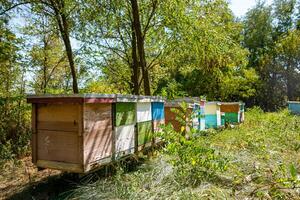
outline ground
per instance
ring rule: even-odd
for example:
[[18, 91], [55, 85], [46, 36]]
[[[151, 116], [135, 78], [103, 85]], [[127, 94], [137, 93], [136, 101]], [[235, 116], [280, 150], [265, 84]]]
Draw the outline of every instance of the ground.
[[252, 109], [246, 113], [246, 120], [244, 124], [217, 131], [213, 130], [205, 133], [199, 139], [204, 147], [212, 148], [228, 161], [225, 171], [217, 171], [215, 175], [209, 178], [200, 178], [200, 182], [196, 184], [188, 181], [198, 178], [196, 174], [186, 181], [182, 181], [189, 173], [178, 175], [178, 169], [169, 161], [174, 160], [174, 156], [166, 153], [166, 147], [154, 153], [151, 158], [147, 158], [135, 165], [121, 165], [113, 170], [107, 168], [79, 179], [75, 178], [69, 174], [51, 170], [39, 171], [32, 165], [29, 158], [22, 159], [20, 164], [15, 167], [8, 164], [1, 173], [0, 182], [0, 194], [2, 198], [21, 199], [76, 199], [300, 199], [300, 116], [294, 116], [285, 111], [274, 113], [264, 113], [258, 109]]

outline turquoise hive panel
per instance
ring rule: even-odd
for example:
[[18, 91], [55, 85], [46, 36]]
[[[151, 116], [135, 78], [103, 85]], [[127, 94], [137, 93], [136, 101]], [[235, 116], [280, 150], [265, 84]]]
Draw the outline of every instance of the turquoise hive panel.
[[150, 103], [152, 104], [152, 120], [161, 120], [165, 118], [164, 113], [164, 103], [162, 102], [154, 102]]
[[211, 115], [205, 115], [205, 127], [208, 128], [216, 128], [218, 127], [217, 120], [217, 115], [213, 115], [213, 114]]
[[291, 113], [296, 114], [298, 114], [299, 116], [300, 112], [300, 103], [294, 103], [290, 102], [289, 104], [288, 102], [288, 109], [289, 109]]

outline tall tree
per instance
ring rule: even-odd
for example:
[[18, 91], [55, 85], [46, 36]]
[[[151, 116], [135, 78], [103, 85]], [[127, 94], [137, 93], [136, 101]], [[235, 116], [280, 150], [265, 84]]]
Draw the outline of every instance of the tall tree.
[[62, 40], [63, 40], [66, 52], [68, 59], [70, 69], [72, 76], [73, 81], [72, 85], [74, 94], [79, 92], [78, 87], [77, 74], [74, 61], [74, 57], [71, 43], [70, 39], [71, 25], [72, 21], [71, 18], [71, 14], [74, 12], [77, 5], [75, 1], [67, 0], [32, 0], [28, 1], [22, 0], [14, 1], [12, 0], [8, 8], [2, 8], [0, 15], [8, 14], [7, 12], [19, 6], [27, 4], [31, 4], [31, 10], [34, 14], [34, 12], [41, 13], [45, 16], [53, 18], [56, 20], [56, 25], [61, 35]]

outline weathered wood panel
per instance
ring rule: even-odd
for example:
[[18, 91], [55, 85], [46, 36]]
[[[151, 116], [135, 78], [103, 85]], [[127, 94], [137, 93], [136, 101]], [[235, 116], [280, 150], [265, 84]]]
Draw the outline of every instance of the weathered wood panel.
[[81, 164], [76, 164], [60, 162], [44, 160], [38, 160], [37, 162], [37, 166], [43, 168], [47, 168], [60, 170], [65, 171], [76, 173], [84, 173], [83, 168]]
[[141, 122], [150, 121], [152, 119], [151, 104], [152, 103], [142, 103], [138, 102], [137, 105], [137, 122]]
[[112, 104], [86, 104], [84, 107], [84, 163], [87, 164], [98, 161], [105, 158], [112, 156], [112, 136], [113, 132], [112, 125]]
[[37, 108], [36, 104], [32, 104], [32, 117], [31, 115], [32, 129], [31, 143], [32, 153], [32, 162], [35, 163], [37, 162], [37, 129], [36, 125], [37, 119]]
[[38, 160], [42, 160], [55, 161], [70, 163], [80, 163], [79, 161], [78, 148], [78, 133], [76, 132], [51, 131], [39, 130], [37, 135], [38, 147]]
[[116, 134], [115, 137], [116, 142], [115, 145], [116, 157], [118, 157], [134, 153], [135, 143], [135, 125], [125, 125], [127, 126], [123, 126], [117, 127], [115, 129]]

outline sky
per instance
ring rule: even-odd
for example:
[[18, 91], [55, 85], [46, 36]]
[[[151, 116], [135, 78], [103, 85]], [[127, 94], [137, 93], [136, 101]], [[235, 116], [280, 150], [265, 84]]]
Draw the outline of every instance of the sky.
[[[238, 17], [241, 17], [245, 15], [247, 11], [251, 8], [256, 4], [256, 0], [229, 0], [230, 4], [230, 7], [235, 15]], [[267, 5], [272, 3], [272, 0], [266, 0]]]

